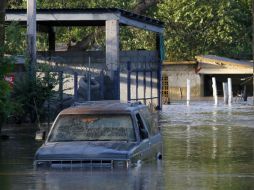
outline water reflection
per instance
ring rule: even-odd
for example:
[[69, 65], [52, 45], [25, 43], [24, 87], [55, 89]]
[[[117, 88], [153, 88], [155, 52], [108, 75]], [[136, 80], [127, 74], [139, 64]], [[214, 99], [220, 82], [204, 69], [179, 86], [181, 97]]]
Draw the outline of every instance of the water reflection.
[[212, 157], [211, 155], [212, 159], [214, 159], [216, 158], [217, 150], [217, 129], [216, 125], [217, 121], [217, 109], [216, 111], [217, 106], [215, 105], [213, 110], [212, 113], [212, 119], [213, 123], [212, 128]]
[[140, 190], [145, 189], [160, 189], [159, 184], [162, 184], [161, 179], [160, 173], [161, 174], [160, 168], [156, 166], [151, 167], [136, 168], [126, 171], [86, 171], [84, 170], [80, 171], [76, 170], [70, 171], [53, 171], [45, 172], [41, 173], [40, 177], [36, 181], [36, 189], [51, 189], [52, 186], [55, 190], [69, 189], [120, 189], [118, 188], [125, 189], [136, 189]]
[[212, 101], [211, 103], [203, 102], [197, 102], [188, 107], [182, 104], [177, 104], [165, 107], [163, 112], [161, 113], [164, 139], [165, 154], [166, 158], [164, 165], [165, 177], [165, 186], [169, 189], [254, 189], [254, 127], [254, 107], [240, 104], [229, 107], [224, 105], [213, 106]]
[[186, 154], [187, 160], [190, 156], [190, 150], [191, 152], [190, 147], [191, 149], [190, 144], [190, 128], [191, 130], [190, 125], [187, 125], [187, 129], [186, 130], [187, 134], [186, 141], [187, 147]]
[[211, 155], [212, 159], [215, 159], [216, 158], [217, 148], [217, 133], [216, 135], [217, 128], [214, 126], [212, 126], [212, 157]]
[[146, 189], [163, 189], [163, 166], [161, 161], [149, 163], [145, 165], [140, 165], [137, 167], [126, 170], [118, 170], [86, 169], [58, 170], [54, 169], [35, 170], [32, 165], [34, 152], [40, 145], [40, 143], [33, 141], [35, 129], [31, 131], [31, 127], [23, 127], [16, 127], [6, 128], [4, 132], [11, 136], [11, 140], [0, 142], [0, 190], [11, 189], [53, 189], [57, 190], [82, 189], [135, 189], [139, 190]]
[[72, 170], [62, 170], [36, 171], [24, 171], [19, 173], [15, 172], [5, 172], [0, 174], [0, 179], [1, 189], [53, 189], [57, 190], [70, 189], [117, 189], [135, 189], [139, 190], [146, 189], [162, 189], [163, 179], [161, 175], [162, 173], [158, 166], [152, 165], [154, 166], [136, 168], [128, 170], [116, 171], [102, 171]]
[[254, 107], [240, 104], [236, 105], [234, 104], [230, 107], [222, 105], [214, 106], [212, 102], [193, 102], [188, 108], [185, 103], [181, 103], [165, 106], [160, 114], [160, 123], [164, 139], [164, 158], [162, 162], [156, 163], [148, 163], [139, 167], [128, 170], [92, 170], [87, 171], [83, 170], [43, 170], [35, 171], [32, 166], [33, 156], [40, 143], [33, 141], [35, 131], [31, 127], [25, 126], [10, 127], [4, 129], [5, 134], [9, 134], [12, 137], [7, 141], [0, 142], [0, 190], [11, 189], [64, 189], [133, 189], [137, 190], [148, 189], [240, 189], [254, 189]]

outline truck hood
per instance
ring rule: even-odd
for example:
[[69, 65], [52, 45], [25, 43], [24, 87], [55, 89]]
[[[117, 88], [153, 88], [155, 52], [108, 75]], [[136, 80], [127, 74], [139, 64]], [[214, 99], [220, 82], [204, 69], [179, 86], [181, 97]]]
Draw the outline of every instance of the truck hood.
[[130, 154], [131, 153], [133, 148], [137, 145], [136, 143], [116, 142], [87, 142], [83, 141], [85, 142], [60, 142], [48, 143], [41, 146], [36, 153], [35, 158], [37, 160], [77, 160], [98, 159], [102, 160], [104, 159], [108, 159], [112, 160], [117, 159], [128, 159]]

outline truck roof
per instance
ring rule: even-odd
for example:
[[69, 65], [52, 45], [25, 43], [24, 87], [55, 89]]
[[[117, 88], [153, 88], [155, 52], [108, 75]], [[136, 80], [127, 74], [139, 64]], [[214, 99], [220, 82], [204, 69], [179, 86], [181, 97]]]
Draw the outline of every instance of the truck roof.
[[74, 103], [72, 107], [67, 108], [60, 112], [60, 115], [64, 115], [81, 114], [108, 114], [129, 113], [134, 111], [138, 109], [147, 107], [139, 102], [131, 102], [126, 103], [118, 101], [114, 101], [108, 100], [110, 101], [96, 101], [82, 102], [78, 102]]

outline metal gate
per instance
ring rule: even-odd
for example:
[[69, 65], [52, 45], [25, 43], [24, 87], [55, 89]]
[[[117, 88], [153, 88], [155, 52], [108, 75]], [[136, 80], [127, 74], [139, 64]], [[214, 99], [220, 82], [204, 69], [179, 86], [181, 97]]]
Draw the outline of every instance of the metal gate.
[[[159, 70], [155, 68], [150, 68], [145, 64], [144, 68], [132, 68], [131, 66], [131, 62], [127, 62], [127, 97], [128, 101], [141, 101], [145, 104], [154, 103], [154, 100], [158, 100], [159, 99], [158, 92], [158, 84], [159, 80], [158, 78], [159, 74]], [[134, 74], [135, 82], [135, 90], [134, 92], [131, 88], [132, 82], [131, 83], [131, 78]], [[148, 93], [148, 88], [150, 89]], [[155, 79], [157, 80], [155, 82], [154, 78]]]

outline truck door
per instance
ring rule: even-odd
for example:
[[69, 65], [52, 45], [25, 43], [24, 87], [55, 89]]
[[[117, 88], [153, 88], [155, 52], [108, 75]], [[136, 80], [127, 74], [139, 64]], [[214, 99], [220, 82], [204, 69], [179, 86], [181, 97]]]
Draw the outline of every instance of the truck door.
[[150, 150], [151, 152], [150, 148], [151, 146], [149, 137], [149, 133], [145, 124], [142, 118], [139, 113], [136, 113], [135, 115], [136, 117], [138, 130], [140, 141], [140, 149], [141, 159], [144, 160], [149, 159], [150, 155]]

